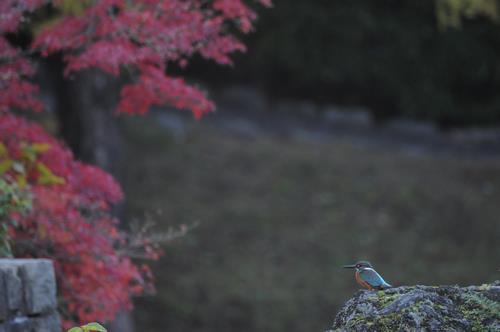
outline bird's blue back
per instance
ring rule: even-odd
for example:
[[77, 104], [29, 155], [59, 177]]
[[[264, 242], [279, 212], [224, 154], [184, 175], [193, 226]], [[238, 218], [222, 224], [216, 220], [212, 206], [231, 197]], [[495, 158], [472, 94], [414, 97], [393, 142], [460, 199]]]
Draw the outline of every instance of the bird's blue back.
[[368, 268], [363, 268], [359, 273], [360, 277], [366, 282], [373, 287], [393, 287], [385, 281], [374, 269]]

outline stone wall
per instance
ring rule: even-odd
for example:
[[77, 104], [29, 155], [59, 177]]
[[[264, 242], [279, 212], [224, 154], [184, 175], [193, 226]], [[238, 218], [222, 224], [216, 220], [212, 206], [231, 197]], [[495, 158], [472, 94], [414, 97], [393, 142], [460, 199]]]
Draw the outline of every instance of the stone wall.
[[56, 285], [54, 269], [51, 261], [46, 259], [0, 259], [0, 332], [57, 332], [61, 331], [60, 319], [57, 311], [56, 290]]

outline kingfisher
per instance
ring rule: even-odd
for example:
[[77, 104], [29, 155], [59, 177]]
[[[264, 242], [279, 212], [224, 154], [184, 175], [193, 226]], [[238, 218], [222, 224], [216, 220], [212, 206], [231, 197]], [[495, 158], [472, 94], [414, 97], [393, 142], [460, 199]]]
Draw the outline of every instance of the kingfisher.
[[392, 287], [392, 286], [385, 281], [374, 269], [371, 264], [367, 261], [359, 261], [352, 265], [344, 265], [343, 268], [348, 268], [355, 269], [355, 277], [358, 284], [367, 289], [371, 290], [375, 289], [380, 290], [386, 289]]

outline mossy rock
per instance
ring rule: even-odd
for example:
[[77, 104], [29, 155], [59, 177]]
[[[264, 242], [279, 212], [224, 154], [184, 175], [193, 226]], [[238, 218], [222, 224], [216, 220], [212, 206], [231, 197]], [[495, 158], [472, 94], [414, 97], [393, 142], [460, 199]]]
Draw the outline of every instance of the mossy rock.
[[440, 286], [436, 287], [428, 286], [399, 287], [381, 291], [360, 291], [344, 305], [336, 317], [332, 327], [328, 332], [339, 331], [500, 331], [500, 281], [480, 286], [461, 287], [455, 286]]

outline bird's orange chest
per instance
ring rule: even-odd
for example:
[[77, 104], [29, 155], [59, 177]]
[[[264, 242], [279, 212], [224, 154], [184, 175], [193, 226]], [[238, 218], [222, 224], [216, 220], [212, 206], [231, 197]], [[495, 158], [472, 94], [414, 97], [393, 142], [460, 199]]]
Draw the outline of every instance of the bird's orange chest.
[[370, 290], [373, 290], [373, 287], [366, 282], [367, 281], [362, 280], [362, 279], [358, 271], [356, 271], [355, 274], [355, 278], [358, 284], [362, 285], [361, 286]]

